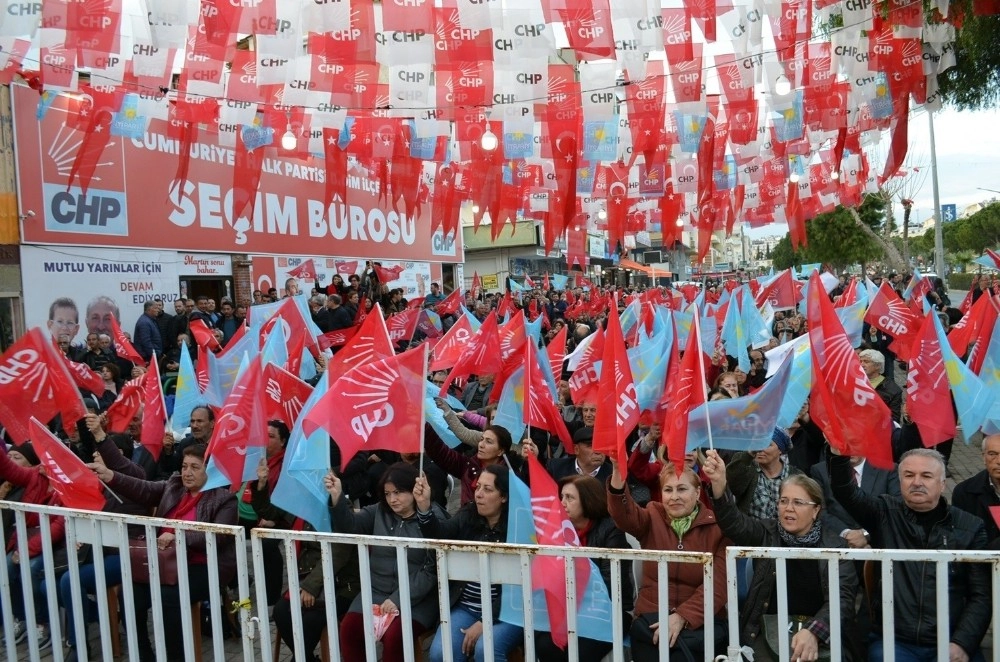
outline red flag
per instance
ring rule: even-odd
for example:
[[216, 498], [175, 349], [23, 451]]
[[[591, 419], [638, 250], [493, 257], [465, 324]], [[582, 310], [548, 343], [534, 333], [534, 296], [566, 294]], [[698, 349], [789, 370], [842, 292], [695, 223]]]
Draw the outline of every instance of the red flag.
[[[501, 369], [502, 355], [501, 344], [496, 316], [489, 314], [478, 331], [472, 336], [454, 365], [440, 391], [442, 397], [447, 394], [449, 388], [456, 379], [465, 377], [470, 375], [493, 374]], [[494, 391], [500, 387], [495, 384]]]
[[456, 288], [443, 300], [437, 304], [436, 309], [439, 315], [444, 316], [456, 314], [459, 310], [463, 300], [460, 288]]
[[920, 328], [920, 317], [906, 305], [887, 282], [883, 282], [875, 296], [871, 299], [864, 321], [883, 332], [894, 337], [891, 347], [901, 360], [908, 361], [911, 356], [910, 352], [911, 346], [916, 338]]
[[581, 357], [580, 361], [569, 380], [570, 389], [573, 402], [579, 405], [588, 402], [595, 402], [594, 390], [598, 387], [600, 377], [594, 365], [603, 356], [605, 341], [605, 329], [599, 328], [594, 334], [594, 338]]
[[497, 316], [502, 317], [506, 316], [514, 307], [511, 291], [507, 290], [497, 307], [496, 312], [495, 310]]
[[325, 350], [334, 347], [340, 347], [346, 343], [356, 334], [361, 325], [353, 325], [353, 326], [328, 332], [322, 335], [317, 338], [321, 350]]
[[142, 396], [143, 390], [142, 386], [145, 376], [143, 375], [124, 384], [114, 403], [105, 411], [106, 427], [108, 432], [121, 433], [127, 431], [132, 421], [142, 405]]
[[69, 508], [91, 511], [102, 511], [106, 501], [103, 495], [103, 485], [94, 473], [60, 440], [35, 418], [31, 417], [29, 422], [31, 441], [53, 490], [58, 494], [63, 505]]
[[[311, 333], [301, 310], [292, 297], [286, 297], [276, 311], [265, 321], [260, 330], [259, 345], [262, 348], [268, 335], [279, 320], [285, 325], [285, 335], [286, 341], [304, 336], [306, 345], [316, 354], [316, 342]], [[230, 341], [231, 346], [234, 341]]]
[[395, 352], [384, 321], [380, 306], [377, 303], [372, 312], [360, 326], [357, 331], [343, 347], [335, 354], [328, 367], [328, 378], [331, 384], [337, 379], [353, 368], [365, 363], [393, 356]]
[[85, 134], [79, 146], [68, 176], [67, 192], [72, 185], [74, 178], [78, 179], [80, 187], [85, 196], [102, 155], [110, 140], [111, 134], [110, 128], [115, 109], [104, 106], [99, 107], [95, 103], [91, 108], [91, 118], [85, 129]]
[[204, 321], [200, 319], [194, 319], [189, 322], [189, 330], [194, 341], [201, 352], [207, 351], [214, 353], [222, 348], [212, 331], [208, 328]]
[[367, 295], [360, 296], [360, 298], [357, 310], [353, 322], [356, 324], [360, 324], [364, 322], [369, 313], [367, 309]]
[[[970, 343], [976, 338], [982, 338], [981, 332], [984, 327], [984, 322], [989, 322], [992, 310], [992, 318], [996, 318], [996, 309], [992, 304], [989, 296], [980, 296], [976, 303], [972, 305], [968, 313], [963, 316], [958, 323], [949, 330], [947, 338], [950, 346], [959, 357], [964, 356], [968, 349]], [[989, 335], [984, 339], [988, 341]]]
[[63, 357], [55, 348], [40, 328], [33, 328], [9, 348], [0, 358], [0, 421], [15, 443], [20, 444], [30, 440], [29, 418], [33, 417], [49, 422], [56, 414], [61, 414], [64, 428], [73, 429], [75, 423], [86, 414], [82, 399]]
[[287, 358], [284, 368], [294, 375], [300, 374], [301, 368], [306, 342], [306, 338], [304, 334], [299, 334], [297, 337], [286, 340]]
[[927, 314], [913, 348], [912, 357], [908, 364], [906, 391], [906, 410], [910, 417], [917, 425], [924, 446], [931, 447], [956, 436], [956, 419], [954, 409], [950, 406], [942, 406], [942, 402], [950, 404], [949, 383], [941, 348], [932, 317], [936, 313], [932, 311]]
[[431, 371], [445, 370], [455, 365], [465, 348], [475, 333], [472, 328], [467, 315], [461, 315], [456, 322], [441, 339], [434, 348], [432, 361], [430, 367]]
[[335, 265], [337, 273], [343, 276], [348, 276], [356, 274], [358, 268], [359, 262], [358, 260], [350, 261], [344, 261], [336, 260]]
[[249, 447], [266, 447], [268, 436], [261, 402], [263, 393], [262, 382], [262, 369], [259, 361], [254, 359], [246, 371], [239, 379], [226, 399], [218, 416], [207, 451], [207, 456], [213, 457], [217, 467], [234, 488], [238, 488], [242, 481], [245, 456]]
[[625, 439], [637, 425], [640, 413], [632, 374], [616, 309], [612, 307], [608, 315], [602, 358], [602, 365], [593, 443], [594, 451], [605, 453], [616, 463], [623, 477], [627, 472], [627, 456], [625, 448]]
[[306, 401], [312, 393], [313, 388], [299, 378], [293, 373], [269, 363], [264, 369], [263, 375], [264, 397], [264, 415], [266, 420], [281, 420], [291, 429], [294, 425]]
[[796, 307], [801, 298], [802, 285], [793, 279], [791, 269], [786, 269], [768, 285], [762, 288], [755, 298], [755, 302], [758, 307], [763, 306], [765, 302], [770, 302], [773, 309], [778, 310]]
[[381, 449], [407, 453], [421, 452], [423, 447], [425, 370], [427, 363], [427, 348], [422, 345], [406, 352], [359, 365], [332, 382], [328, 391], [304, 417], [303, 428], [307, 435], [321, 428], [336, 440], [341, 451], [342, 467], [361, 449]]
[[142, 399], [144, 404], [140, 442], [150, 453], [158, 461], [162, 446], [162, 442], [166, 428], [167, 414], [163, 390], [157, 361], [154, 353], [150, 368], [143, 377], [142, 392]]
[[85, 364], [72, 361], [64, 357], [74, 382], [77, 386], [98, 396], [102, 395], [106, 389], [103, 377], [98, 373]]
[[390, 316], [386, 323], [389, 336], [393, 343], [397, 344], [404, 341], [409, 342], [412, 338], [416, 330], [417, 324], [423, 311], [419, 309], [413, 308]]
[[404, 270], [403, 265], [397, 265], [393, 267], [383, 267], [377, 264], [373, 264], [373, 267], [380, 283], [385, 284], [398, 280], [400, 275]]
[[674, 330], [675, 341], [672, 345], [667, 384], [657, 410], [667, 413], [662, 425], [663, 435], [667, 445], [667, 457], [673, 463], [678, 474], [683, 470], [687, 443], [689, 415], [692, 410], [705, 402], [703, 352], [701, 347], [699, 313], [695, 312], [695, 322], [690, 331], [683, 358], [679, 358], [676, 324]]
[[501, 350], [500, 355], [502, 361], [505, 361], [516, 353], [527, 339], [527, 335], [523, 310], [518, 310], [503, 326], [498, 329]]
[[566, 345], [568, 330], [568, 325], [563, 325], [561, 329], [551, 341], [547, 347], [547, 351], [549, 359], [549, 365], [554, 381], [558, 384], [562, 377], [563, 368], [566, 352]]
[[[534, 455], [526, 455], [529, 471], [532, 513], [539, 545], [562, 547], [567, 546], [578, 547], [580, 543], [574, 527], [561, 503], [558, 486]], [[532, 565], [532, 588], [544, 590], [553, 643], [565, 650], [568, 640], [566, 604], [565, 557], [553, 556], [535, 556]], [[590, 563], [588, 559], [577, 556], [574, 560], [577, 592], [577, 604], [581, 604], [590, 576]]]
[[233, 170], [232, 201], [232, 226], [237, 229], [242, 223], [246, 223], [248, 228], [252, 223], [258, 188], [262, 173], [264, 148], [259, 148], [251, 150], [245, 146], [241, 131], [237, 129], [236, 134], [235, 166]]
[[112, 331], [112, 339], [116, 355], [133, 363], [140, 366], [145, 366], [146, 363], [123, 332], [116, 317], [113, 314], [110, 319]]
[[543, 429], [557, 436], [563, 442], [568, 454], [574, 452], [572, 440], [560, 411], [557, 409], [547, 382], [542, 372], [544, 368], [540, 365], [534, 341], [525, 343], [524, 368], [524, 404], [523, 409], [524, 421], [528, 426]]
[[843, 454], [866, 457], [875, 466], [889, 469], [893, 466], [891, 443], [892, 421], [888, 408], [871, 386], [825, 292], [818, 272], [814, 272], [810, 278], [808, 301], [808, 325], [814, 374], [810, 402], [810, 415], [820, 428], [831, 445]]
[[317, 271], [315, 265], [314, 259], [309, 258], [287, 273], [289, 276], [306, 280], [315, 280]]
[[473, 275], [471, 290], [472, 296], [474, 299], [478, 299], [479, 293], [482, 288], [482, 283], [477, 271]]

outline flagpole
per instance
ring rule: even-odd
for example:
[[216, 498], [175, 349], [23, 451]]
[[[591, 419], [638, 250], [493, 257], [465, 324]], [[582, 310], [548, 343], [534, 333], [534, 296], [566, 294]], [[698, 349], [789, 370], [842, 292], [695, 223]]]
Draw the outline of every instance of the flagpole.
[[[426, 405], [425, 398], [421, 410], [420, 441], [420, 451], [419, 458], [418, 475], [423, 476], [424, 472], [423, 468], [425, 449], [425, 427], [424, 420], [426, 416], [423, 407], [427, 406]], [[429, 355], [429, 349], [428, 345], [425, 341], [423, 344], [423, 352], [424, 380], [426, 380], [426, 373]]]
[[706, 387], [707, 385], [704, 364], [704, 353], [701, 346], [700, 325], [700, 312], [695, 306], [694, 317], [695, 334], [696, 345], [694, 349], [699, 353], [698, 362], [700, 385], [705, 403], [705, 418], [709, 449], [714, 451], [714, 446], [709, 413], [707, 405], [708, 401]]

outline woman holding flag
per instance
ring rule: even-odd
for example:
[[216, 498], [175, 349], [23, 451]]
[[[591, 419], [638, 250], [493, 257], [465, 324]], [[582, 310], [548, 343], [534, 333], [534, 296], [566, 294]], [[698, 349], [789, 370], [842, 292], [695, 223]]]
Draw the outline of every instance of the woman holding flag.
[[[509, 454], [512, 447], [512, 435], [507, 429], [497, 425], [490, 425], [482, 432], [482, 436], [478, 443], [476, 456], [467, 456], [448, 447], [437, 435], [431, 426], [427, 426], [425, 434], [425, 452], [440, 468], [461, 481], [461, 504], [465, 505], [474, 500], [477, 483], [481, 473], [489, 466], [506, 464], [510, 466], [512, 459]], [[519, 457], [512, 460], [519, 463]]]
[[697, 475], [689, 468], [676, 469], [673, 463], [666, 462], [660, 472], [661, 498], [641, 508], [635, 503], [616, 464], [609, 482], [607, 502], [610, 515], [619, 529], [636, 537], [643, 549], [696, 551], [713, 554], [715, 568], [713, 590], [714, 620], [706, 624], [704, 615], [705, 589], [702, 568], [698, 565], [686, 563], [668, 564], [669, 589], [668, 593], [669, 605], [664, 606], [669, 615], [667, 622], [661, 624], [657, 565], [650, 563], [644, 564], [635, 610], [635, 618], [630, 629], [632, 659], [636, 662], [654, 662], [659, 660], [659, 637], [668, 637], [671, 658], [694, 662], [705, 659], [703, 627], [714, 627], [716, 644], [723, 640], [725, 633], [723, 616], [726, 604], [725, 539], [711, 510], [698, 504], [702, 485]]
[[[778, 655], [778, 637], [791, 634], [790, 659], [811, 662], [822, 659], [829, 660], [830, 614], [828, 575], [825, 560], [796, 560], [787, 562], [788, 582], [788, 604], [789, 624], [778, 624], [774, 558], [755, 559], [754, 571], [745, 607], [740, 610], [741, 642], [755, 645], [766, 660], [769, 654]], [[726, 464], [715, 450], [708, 450], [704, 471], [711, 481], [715, 510], [722, 530], [735, 544], [753, 546], [815, 548], [847, 546], [838, 533], [822, 527], [820, 515], [823, 505], [823, 489], [812, 479], [800, 474], [789, 476], [782, 481], [779, 494], [777, 518], [758, 519], [742, 512], [727, 485]], [[859, 638], [846, 635], [847, 627], [854, 622], [855, 600], [858, 583], [853, 561], [845, 558], [839, 562], [841, 619], [845, 626], [845, 659], [860, 659], [851, 651], [851, 643]]]
[[[431, 538], [493, 543], [507, 542], [508, 515], [510, 488], [510, 472], [506, 466], [494, 463], [484, 468], [475, 486], [475, 502], [466, 504], [449, 520], [440, 519], [431, 508], [431, 494], [426, 479], [422, 476], [416, 480], [413, 495], [416, 501], [417, 515], [424, 537]], [[482, 616], [483, 586], [475, 582], [468, 582], [451, 589], [452, 605], [450, 622], [452, 651], [447, 659], [458, 661], [472, 657], [476, 662], [485, 660]], [[496, 584], [488, 587], [494, 620], [493, 627], [494, 661], [505, 662], [511, 651], [522, 642], [524, 628], [497, 620], [500, 610], [502, 585]], [[440, 627], [430, 647], [430, 662], [442, 662], [445, 658], [442, 631]]]

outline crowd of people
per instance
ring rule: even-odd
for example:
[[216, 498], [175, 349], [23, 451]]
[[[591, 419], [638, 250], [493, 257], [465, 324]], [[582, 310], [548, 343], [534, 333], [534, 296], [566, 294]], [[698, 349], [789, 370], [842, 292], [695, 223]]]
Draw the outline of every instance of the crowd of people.
[[[951, 441], [926, 449], [906, 411], [887, 334], [865, 327], [857, 354], [871, 385], [886, 404], [894, 422], [893, 471], [870, 466], [864, 457], [838, 455], [804, 406], [792, 427], [774, 430], [770, 446], [758, 452], [701, 450], [687, 454], [682, 466], [668, 460], [662, 420], [647, 411], [627, 440], [628, 469], [595, 449], [596, 401], [574, 402], [565, 370], [559, 383], [557, 407], [572, 437], [570, 446], [536, 427], [519, 440], [495, 421], [494, 374], [476, 374], [451, 391], [464, 410], [439, 397], [435, 401], [460, 445], [451, 449], [428, 425], [423, 453], [359, 452], [343, 468], [336, 440], [330, 438], [330, 472], [324, 480], [334, 532], [506, 543], [512, 479], [531, 483], [525, 456], [534, 455], [558, 483], [561, 504], [582, 546], [626, 549], [628, 535], [644, 549], [707, 552], [715, 556], [714, 584], [706, 587], [700, 565], [668, 564], [668, 604], [660, 605], [660, 574], [651, 562], [634, 573], [623, 563], [620, 609], [635, 661], [656, 660], [662, 637], [678, 660], [705, 660], [705, 628], [719, 651], [725, 648], [727, 605], [725, 553], [728, 545], [956, 550], [997, 549], [1000, 533], [989, 509], [1000, 505], [1000, 434], [986, 435], [982, 442], [984, 471], [956, 487], [952, 504], [943, 497]], [[395, 616], [382, 637], [382, 660], [403, 660], [402, 618], [408, 619], [415, 638], [430, 638], [430, 660], [484, 659], [483, 600], [492, 602], [494, 658], [502, 662], [524, 641], [522, 627], [500, 620], [503, 586], [467, 582], [451, 587], [450, 652], [444, 649], [434, 553], [409, 547], [404, 569], [397, 565], [395, 550], [373, 546], [367, 563], [360, 566], [354, 546], [334, 545], [336, 604], [326, 604], [318, 545], [297, 544], [297, 567], [286, 569], [279, 542], [266, 541], [266, 596], [281, 640], [292, 649], [297, 637], [313, 656], [331, 608], [336, 611], [343, 660], [365, 660], [364, 610]], [[265, 455], [254, 479], [237, 488], [206, 489], [206, 446], [213, 434], [217, 412], [206, 406], [192, 410], [186, 437], [166, 436], [158, 459], [141, 443], [142, 411], [124, 434], [108, 434], [104, 414], [128, 376], [141, 373], [93, 333], [83, 351], [63, 347], [68, 357], [103, 372], [107, 390], [88, 400], [88, 415], [64, 436], [66, 443], [122, 500], [108, 498], [106, 510], [183, 520], [309, 531], [312, 525], [270, 503], [290, 436], [288, 421], [269, 421]], [[740, 638], [762, 659], [777, 658], [779, 637], [788, 637], [792, 659], [808, 662], [830, 658], [830, 600], [839, 600], [841, 646], [847, 660], [882, 660], [882, 608], [878, 574], [866, 585], [862, 568], [851, 560], [840, 560], [840, 586], [829, 587], [826, 561], [788, 561], [788, 623], [777, 623], [775, 562], [764, 558], [741, 570]], [[936, 660], [937, 620], [946, 619], [951, 661], [977, 660], [992, 614], [987, 565], [951, 564], [948, 571], [949, 613], [936, 611], [936, 565], [932, 561], [895, 564], [893, 590], [897, 660]], [[223, 300], [219, 314], [208, 297], [175, 301], [175, 316], [166, 315], [159, 301], [148, 302], [133, 337], [143, 358], [162, 355], [164, 369], [176, 369], [177, 355], [162, 351], [164, 338], [188, 343], [187, 324], [200, 318], [224, 346], [244, 322], [246, 307]], [[767, 380], [766, 351], [808, 332], [806, 317], [790, 309], [774, 315], [768, 347], [749, 348], [750, 370], [742, 371], [736, 359], [717, 351], [702, 385], [712, 399], [740, 398], [761, 389]], [[525, 291], [516, 306], [548, 320], [542, 343], [549, 345], [566, 325], [568, 353], [606, 322], [608, 311], [580, 307], [596, 292]], [[48, 614], [39, 531], [28, 531], [32, 586], [22, 586], [15, 533], [6, 541], [17, 643], [30, 634], [49, 647]], [[356, 323], [358, 298], [381, 302], [387, 315], [407, 309], [401, 293], [353, 276], [346, 285], [339, 277], [308, 294], [314, 323], [324, 332]], [[0, 450], [0, 492], [6, 500], [59, 506], [30, 442]], [[204, 535], [186, 533], [191, 602], [208, 600], [208, 556]], [[154, 659], [146, 628], [150, 586], [136, 577], [134, 604], [141, 657]], [[176, 583], [161, 586], [165, 631], [179, 633], [180, 595]], [[463, 304], [480, 321], [511, 297], [468, 291]], [[234, 578], [237, 548], [220, 538], [217, 567], [223, 585]], [[614, 645], [581, 634], [579, 660], [601, 660]], [[537, 631], [535, 637], [538, 660], [567, 659], [548, 632]], [[83, 594], [94, 593], [93, 555], [77, 549]], [[121, 582], [120, 558], [113, 549], [102, 556], [108, 584]], [[26, 633], [23, 593], [33, 591], [37, 633]], [[76, 640], [68, 608], [68, 659], [81, 658], [89, 643]], [[67, 572], [57, 579], [59, 604], [68, 607], [72, 579]], [[65, 558], [61, 520], [52, 519], [53, 548]], [[362, 604], [360, 567], [366, 567], [374, 605]], [[299, 596], [283, 592], [285, 572], [299, 575]], [[167, 636], [169, 659], [184, 659], [179, 636]], [[163, 526], [155, 544], [169, 551], [177, 535]], [[302, 630], [292, 630], [291, 605], [297, 600], [302, 608]], [[409, 604], [401, 604], [399, 572], [408, 574]], [[597, 564], [611, 594], [610, 562]], [[429, 380], [443, 386], [448, 371], [428, 373]], [[433, 284], [429, 307], [441, 303], [440, 286]], [[705, 614], [705, 591], [711, 591], [714, 613]], [[299, 294], [298, 282], [289, 281], [284, 294]], [[255, 290], [252, 304], [265, 303], [265, 294]], [[449, 500], [449, 475], [459, 494]], [[400, 350], [421, 338], [401, 340]], [[444, 316], [445, 331], [456, 318]]]

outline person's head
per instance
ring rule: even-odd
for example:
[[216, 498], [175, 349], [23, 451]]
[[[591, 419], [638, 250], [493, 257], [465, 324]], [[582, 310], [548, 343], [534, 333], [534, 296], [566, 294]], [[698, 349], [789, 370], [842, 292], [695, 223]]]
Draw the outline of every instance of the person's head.
[[200, 443], [207, 443], [210, 439], [214, 429], [215, 419], [215, 415], [209, 407], [205, 406], [200, 406], [193, 409], [190, 416], [191, 437]]
[[938, 505], [945, 486], [945, 463], [942, 455], [933, 449], [918, 448], [907, 451], [901, 458], [898, 467], [900, 486], [903, 500], [910, 509], [919, 512], [928, 512]]
[[194, 312], [196, 303], [194, 299], [190, 298], [184, 299], [186, 313], [189, 315]]
[[723, 372], [716, 380], [715, 387], [725, 391], [733, 398], [739, 397], [739, 388], [737, 376], [735, 372]]
[[444, 371], [436, 371], [431, 375], [431, 379], [432, 383], [439, 387], [443, 386], [446, 382], [447, 378], [447, 373]]
[[484, 468], [477, 481], [474, 498], [478, 514], [487, 520], [491, 526], [495, 526], [501, 519], [506, 517], [506, 513], [509, 496], [509, 468], [503, 464], [495, 464]]
[[112, 340], [111, 336], [102, 332], [98, 337], [98, 344], [100, 348], [104, 350], [108, 350], [111, 348]]
[[332, 283], [334, 287], [339, 288], [343, 287], [343, 277], [339, 274], [335, 274], [332, 278]]
[[233, 316], [234, 311], [234, 307], [232, 303], [224, 301], [221, 305], [221, 312], [224, 317], [229, 318]]
[[885, 359], [882, 353], [873, 349], [864, 349], [859, 354], [859, 358], [862, 368], [870, 380], [882, 374], [885, 366]]
[[328, 295], [326, 304], [328, 308], [332, 309], [336, 309], [342, 305], [342, 297], [336, 293]]
[[207, 446], [203, 443], [196, 443], [185, 447], [182, 453], [182, 457], [180, 473], [183, 486], [192, 494], [198, 493], [207, 481], [207, 477], [205, 457]]
[[64, 353], [68, 353], [71, 347], [71, 342], [69, 334], [60, 334], [57, 339], [57, 344], [60, 349]]
[[234, 311], [234, 315], [237, 319], [242, 320], [246, 318], [247, 311], [245, 306], [241, 304], [236, 306]]
[[34, 467], [39, 465], [40, 461], [30, 442], [26, 442], [20, 445], [13, 445], [8, 452], [9, 459], [20, 466], [26, 468]]
[[359, 302], [359, 293], [356, 291], [352, 291], [347, 294], [348, 299], [348, 303], [352, 304], [356, 306]]
[[698, 477], [690, 468], [685, 468], [678, 474], [675, 465], [670, 462], [666, 462], [661, 470], [659, 477], [661, 488], [661, 501], [668, 516], [672, 519], [679, 519], [689, 516], [697, 506], [700, 495], [701, 487]]
[[982, 443], [982, 451], [985, 468], [994, 484], [1000, 485], [1000, 434], [993, 434], [984, 437]]
[[86, 311], [86, 320], [88, 332], [93, 333], [113, 333], [111, 321], [113, 317], [116, 320], [120, 321], [120, 312], [116, 303], [107, 296], [101, 295], [94, 298], [88, 305]]
[[494, 380], [494, 374], [492, 373], [477, 375], [476, 380], [480, 387], [485, 388], [492, 384]]
[[269, 300], [273, 302], [278, 300], [278, 293], [276, 288], [272, 287], [267, 290], [267, 296]]
[[54, 339], [64, 335], [69, 337], [70, 343], [79, 331], [79, 314], [76, 304], [72, 299], [65, 297], [55, 299], [50, 306], [47, 325], [50, 334]]
[[712, 401], [728, 399], [732, 398], [728, 390], [717, 387], [712, 389], [708, 392], [707, 397], [708, 401]]
[[180, 297], [174, 301], [173, 304], [175, 315], [182, 315], [186, 313], [187, 309], [186, 302], [186, 298]]
[[197, 297], [196, 302], [196, 306], [200, 312], [205, 313], [210, 312], [209, 307], [209, 297], [202, 295]]
[[309, 306], [312, 312], [315, 313], [323, 309], [326, 305], [327, 296], [323, 294], [315, 294], [309, 298]]
[[275, 419], [268, 422], [268, 442], [266, 452], [267, 456], [269, 457], [281, 451], [286, 446], [290, 436], [290, 431], [285, 422]]
[[507, 429], [500, 426], [492, 425], [486, 428], [483, 432], [483, 436], [478, 445], [477, 458], [485, 465], [498, 462], [502, 462], [502, 456], [506, 454], [510, 449], [512, 445], [512, 438], [510, 433]]
[[216, 309], [216, 302], [213, 298], [209, 298], [206, 303], [207, 311], [208, 312], [210, 313], [215, 311]]
[[439, 283], [433, 282], [432, 281], [431, 288], [431, 292], [436, 295], [440, 293], [440, 288], [441, 290]]
[[158, 313], [157, 302], [155, 301], [146, 301], [143, 305], [143, 314], [151, 317], [155, 317]]
[[414, 485], [418, 475], [418, 470], [415, 465], [404, 462], [400, 462], [392, 465], [384, 472], [375, 493], [383, 495], [382, 505], [400, 517], [406, 518], [415, 514], [415, 500], [413, 494]]
[[252, 301], [255, 305], [263, 302], [263, 292], [260, 290], [254, 290], [252, 293]]
[[763, 467], [773, 466], [780, 461], [781, 456], [786, 455], [791, 447], [791, 442], [789, 436], [782, 430], [776, 428], [773, 432], [771, 443], [764, 449], [756, 452], [754, 458], [758, 466]]
[[602, 453], [593, 449], [593, 427], [582, 427], [573, 434], [574, 450], [577, 463], [582, 471], [590, 473], [598, 469], [606, 461], [606, 456]]
[[792, 474], [782, 482], [779, 494], [777, 515], [779, 524], [785, 531], [794, 536], [804, 536], [812, 529], [820, 514], [823, 504], [823, 491], [819, 484], [814, 480], [802, 474]]
[[190, 339], [189, 335], [183, 333], [178, 335], [176, 343], [177, 347], [184, 345], [190, 346]]
[[89, 332], [86, 337], [86, 343], [88, 350], [97, 350], [99, 347], [99, 334], [95, 332]]
[[571, 522], [579, 528], [587, 523], [609, 517], [607, 506], [607, 494], [605, 489], [598, 479], [590, 476], [576, 475], [569, 475], [559, 480], [560, 500]]
[[102, 378], [106, 381], [117, 382], [120, 377], [120, 371], [118, 367], [115, 363], [110, 362], [103, 365], [101, 369]]
[[581, 407], [581, 413], [584, 426], [589, 427], [593, 427], [596, 421], [597, 407], [596, 403], [592, 402], [584, 402]]
[[288, 278], [285, 283], [285, 292], [287, 296], [293, 296], [299, 294], [300, 290], [298, 282], [295, 278]]

